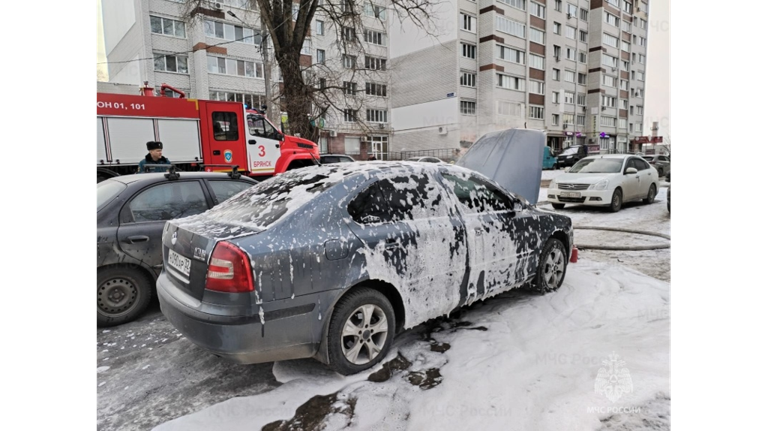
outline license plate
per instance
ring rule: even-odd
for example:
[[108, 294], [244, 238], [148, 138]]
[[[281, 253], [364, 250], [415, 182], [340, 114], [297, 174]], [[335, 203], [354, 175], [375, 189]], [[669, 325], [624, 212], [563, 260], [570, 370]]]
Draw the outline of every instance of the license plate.
[[191, 260], [187, 258], [180, 255], [172, 250], [169, 250], [168, 260], [168, 264], [172, 267], [180, 272], [186, 276], [189, 276], [190, 272]]
[[577, 198], [581, 196], [580, 192], [563, 192], [559, 195], [562, 197], [573, 198]]

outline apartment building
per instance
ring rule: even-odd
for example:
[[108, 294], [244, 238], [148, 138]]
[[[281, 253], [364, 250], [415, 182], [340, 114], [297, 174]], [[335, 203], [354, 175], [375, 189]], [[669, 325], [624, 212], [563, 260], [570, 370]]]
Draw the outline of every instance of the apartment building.
[[573, 144], [589, 144], [602, 152], [631, 151], [633, 139], [642, 134], [648, 23], [648, 3], [644, 1], [604, 0], [450, 0], [435, 17], [442, 24], [439, 37], [427, 37], [416, 28], [394, 24], [392, 30], [392, 89], [391, 94], [393, 142], [396, 147], [415, 149], [466, 147], [485, 133], [510, 128], [528, 128], [546, 131], [548, 145], [557, 151]]
[[[166, 83], [185, 92], [188, 98], [235, 101], [257, 108], [268, 104], [273, 122], [281, 121], [280, 106], [268, 103], [268, 94], [277, 94], [282, 84], [279, 70], [271, 49], [261, 50], [261, 30], [259, 12], [250, 8], [248, 0], [222, 0], [207, 2], [195, 10], [193, 20], [184, 20], [186, 2], [174, 0], [102, 0], [106, 52], [109, 65], [110, 82], [140, 86], [146, 81], [159, 90], [161, 84]], [[389, 124], [389, 101], [387, 64], [389, 57], [386, 29], [386, 7], [361, 2], [357, 7], [363, 27], [362, 34], [340, 34], [322, 12], [316, 13], [302, 51], [301, 63], [307, 70], [304, 77], [319, 86], [343, 87], [329, 112], [317, 123], [323, 127], [318, 140], [322, 152], [339, 152], [366, 158], [370, 152], [387, 152], [391, 131]], [[342, 54], [338, 48], [340, 38], [353, 37], [346, 53]], [[107, 92], [118, 88], [101, 85]], [[298, 8], [298, 3], [294, 3], [294, 18]]]

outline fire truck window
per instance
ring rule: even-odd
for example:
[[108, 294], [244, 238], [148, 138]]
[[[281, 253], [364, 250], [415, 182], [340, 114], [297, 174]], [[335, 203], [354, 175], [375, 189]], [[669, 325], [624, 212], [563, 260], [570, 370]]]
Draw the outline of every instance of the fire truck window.
[[217, 141], [235, 141], [239, 139], [238, 132], [237, 116], [236, 113], [228, 112], [213, 112], [212, 119], [214, 134], [214, 139]]
[[260, 115], [254, 115], [252, 114], [247, 116], [248, 120], [249, 130], [251, 135], [270, 138], [274, 138], [276, 132], [275, 128]]

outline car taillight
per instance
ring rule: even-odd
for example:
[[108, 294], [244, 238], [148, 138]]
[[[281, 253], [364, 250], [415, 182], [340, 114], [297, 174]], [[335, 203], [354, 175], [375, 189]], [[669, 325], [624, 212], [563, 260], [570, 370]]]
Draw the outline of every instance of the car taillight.
[[246, 254], [239, 248], [228, 242], [223, 241], [218, 243], [215, 247], [209, 263], [205, 288], [210, 290], [235, 293], [253, 291], [253, 281], [251, 268], [249, 260]]

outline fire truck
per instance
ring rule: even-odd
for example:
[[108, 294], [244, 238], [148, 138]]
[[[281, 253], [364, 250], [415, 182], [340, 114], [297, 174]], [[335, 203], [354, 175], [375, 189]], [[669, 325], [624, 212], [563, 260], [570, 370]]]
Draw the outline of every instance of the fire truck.
[[304, 138], [286, 135], [271, 123], [261, 110], [249, 109], [242, 103], [193, 99], [186, 98], [183, 92], [163, 83], [159, 96], [155, 96], [154, 89], [145, 85], [139, 95], [97, 93], [97, 181], [120, 175], [138, 173], [138, 164], [147, 154], [146, 141], [159, 141], [163, 143], [163, 154], [179, 170], [232, 171], [232, 167], [237, 166], [239, 171], [256, 179], [277, 175], [291, 169], [312, 165], [320, 159], [318, 145]]

